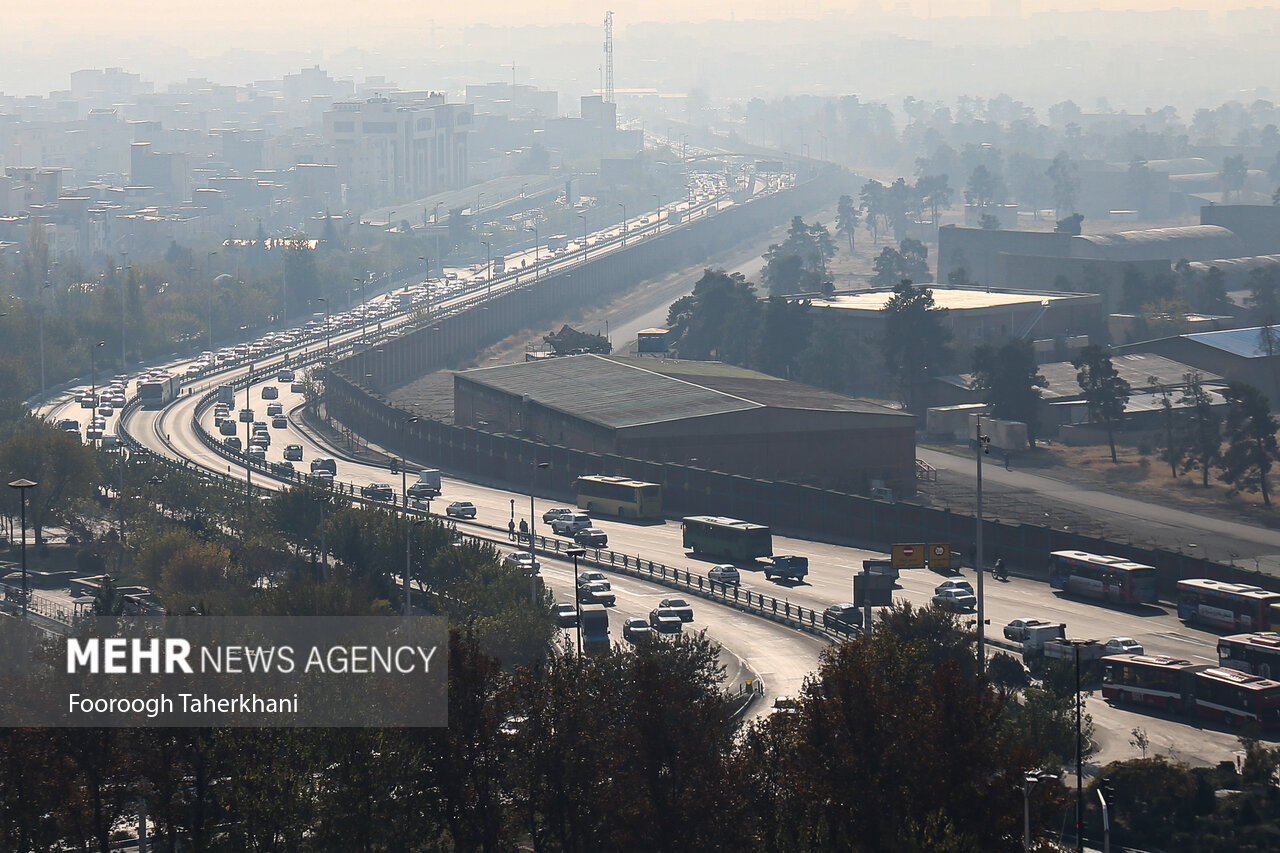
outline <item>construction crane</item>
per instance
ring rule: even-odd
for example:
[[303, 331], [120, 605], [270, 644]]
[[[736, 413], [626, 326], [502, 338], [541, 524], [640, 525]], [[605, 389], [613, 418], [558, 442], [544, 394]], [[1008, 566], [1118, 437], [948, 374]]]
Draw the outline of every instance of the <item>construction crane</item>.
[[605, 38], [603, 47], [605, 64], [604, 101], [616, 104], [614, 92], [613, 43], [613, 11], [607, 11], [604, 21], [604, 28]]

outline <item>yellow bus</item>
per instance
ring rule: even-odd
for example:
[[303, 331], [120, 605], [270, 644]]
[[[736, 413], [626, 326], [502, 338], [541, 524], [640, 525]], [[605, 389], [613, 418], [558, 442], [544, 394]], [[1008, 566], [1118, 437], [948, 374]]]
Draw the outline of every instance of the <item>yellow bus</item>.
[[608, 516], [638, 518], [662, 518], [661, 485], [633, 480], [617, 476], [589, 475], [577, 478], [577, 506], [594, 516]]

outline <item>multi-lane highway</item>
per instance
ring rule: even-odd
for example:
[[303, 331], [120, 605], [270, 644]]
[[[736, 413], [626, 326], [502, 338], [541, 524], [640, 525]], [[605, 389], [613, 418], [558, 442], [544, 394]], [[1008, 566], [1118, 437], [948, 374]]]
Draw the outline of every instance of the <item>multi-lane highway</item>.
[[[1169, 609], [1151, 609], [1141, 615], [1061, 598], [1043, 583], [1015, 578], [1007, 583], [986, 582], [985, 608], [990, 621], [988, 636], [999, 637], [1001, 625], [1014, 618], [1027, 616], [1065, 622], [1071, 636], [1090, 637], [1133, 636], [1151, 652], [1170, 654], [1197, 662], [1215, 662], [1215, 636], [1183, 626]], [[764, 679], [770, 695], [794, 693], [815, 665], [823, 643], [816, 638], [707, 602], [695, 602], [699, 619], [692, 627], [702, 627], [742, 662], [741, 673], [754, 672]], [[206, 446], [197, 433], [198, 427], [217, 437], [211, 409], [196, 426], [197, 402], [205, 391], [244, 375], [247, 364], [209, 371], [188, 383], [177, 402], [160, 411], [138, 410], [129, 415], [128, 432], [145, 447], [163, 456], [185, 458], [212, 471], [241, 477], [246, 469]], [[360, 485], [389, 481], [398, 494], [401, 486], [385, 467], [347, 458], [303, 426], [296, 414], [304, 400], [275, 378], [284, 353], [257, 360], [254, 385], [238, 392], [233, 412], [248, 403], [258, 420], [266, 420], [262, 388], [275, 385], [288, 422], [284, 428], [271, 428], [272, 441], [266, 461], [280, 462], [286, 444], [303, 446], [302, 472], [316, 455], [338, 456], [338, 480], [358, 495]], [[851, 598], [851, 578], [865, 559], [884, 555], [860, 548], [775, 536], [775, 552], [804, 554], [810, 558], [810, 574], [804, 583], [789, 585], [768, 582], [758, 573], [744, 572], [744, 588], [772, 595], [814, 610]], [[1096, 718], [1106, 724], [1099, 739], [1105, 758], [1130, 757], [1129, 731], [1137, 726], [1146, 729], [1153, 745], [1170, 747], [1189, 760], [1211, 763], [1229, 756], [1237, 744], [1233, 733], [1199, 728], [1105, 706], [1095, 700], [1090, 706]], [[684, 555], [678, 520], [655, 525], [602, 522], [611, 548], [703, 575], [710, 565]], [[503, 532], [514, 510], [517, 521], [528, 514], [528, 494], [445, 477], [436, 513], [450, 500], [471, 500], [478, 508], [477, 532]], [[619, 604], [613, 620], [616, 639], [625, 615], [644, 615], [667, 589], [622, 576], [615, 581]], [[927, 603], [940, 576], [922, 571], [904, 573], [898, 596], [919, 605]], [[300, 343], [288, 353], [292, 364], [321, 345], [337, 346], [362, 334], [361, 328], [349, 325], [329, 338]], [[481, 280], [473, 280], [469, 286], [441, 296], [432, 306], [435, 311], [450, 310], [485, 288]], [[45, 412], [52, 418], [88, 414], [66, 399]], [[566, 569], [547, 559], [547, 575], [554, 589], [572, 585], [562, 577]], [[534, 507], [534, 523], [539, 532], [551, 532], [540, 522], [543, 511], [563, 501], [537, 498]], [[546, 269], [577, 262], [573, 257], [542, 259]], [[254, 483], [275, 488], [284, 484], [255, 471]], [[494, 280], [494, 290], [515, 285], [514, 275]], [[702, 202], [704, 211], [728, 201], [713, 199]], [[433, 466], [433, 459], [412, 459], [410, 465]], [[640, 236], [633, 227], [627, 234], [632, 240]], [[183, 372], [185, 363], [169, 367]]]

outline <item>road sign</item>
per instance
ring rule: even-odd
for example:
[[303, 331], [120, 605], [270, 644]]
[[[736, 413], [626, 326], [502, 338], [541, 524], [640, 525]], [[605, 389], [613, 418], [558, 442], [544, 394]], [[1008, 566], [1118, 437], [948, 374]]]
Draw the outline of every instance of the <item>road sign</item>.
[[937, 569], [947, 569], [951, 568], [951, 547], [949, 543], [934, 543], [928, 545], [928, 564], [930, 568]]
[[[892, 602], [893, 587], [891, 578], [876, 575], [868, 576], [859, 574], [853, 576], [854, 596], [854, 602], [861, 606], [889, 606]], [[868, 590], [869, 601], [864, 600], [864, 588]]]
[[926, 546], [922, 544], [894, 544], [891, 548], [891, 560], [893, 568], [902, 569], [911, 569], [924, 568], [926, 564]]

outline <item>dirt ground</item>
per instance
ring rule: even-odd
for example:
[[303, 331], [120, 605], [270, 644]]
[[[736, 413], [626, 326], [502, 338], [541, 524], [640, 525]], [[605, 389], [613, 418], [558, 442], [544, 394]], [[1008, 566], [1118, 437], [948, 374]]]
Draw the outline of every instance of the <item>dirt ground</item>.
[[[1211, 471], [1207, 490], [1202, 484], [1201, 471], [1195, 470], [1173, 476], [1169, 464], [1156, 452], [1144, 454], [1132, 447], [1117, 446], [1117, 463], [1112, 463], [1108, 447], [1072, 447], [1049, 441], [1040, 441], [1036, 450], [1016, 453], [1010, 463], [1017, 470], [1032, 470], [1038, 474], [1078, 485], [1217, 518], [1254, 524], [1270, 528], [1280, 528], [1280, 513], [1274, 496], [1272, 507], [1265, 507], [1260, 494], [1236, 491], [1217, 479], [1217, 472]], [[1019, 492], [995, 498], [1001, 517], [1020, 521], [1042, 521], [1048, 509]], [[921, 484], [921, 497], [931, 504], [948, 504], [953, 498], [959, 506], [969, 487], [956, 492], [945, 484]], [[1086, 532], [1092, 522], [1086, 515], [1076, 512], [1076, 529]], [[968, 452], [958, 446], [933, 446], [936, 450], [962, 455]], [[993, 464], [1003, 464], [1003, 459], [992, 453]], [[1272, 478], [1271, 489], [1280, 484], [1280, 478]], [[1065, 515], [1066, 511], [1052, 510], [1057, 515]]]

